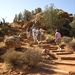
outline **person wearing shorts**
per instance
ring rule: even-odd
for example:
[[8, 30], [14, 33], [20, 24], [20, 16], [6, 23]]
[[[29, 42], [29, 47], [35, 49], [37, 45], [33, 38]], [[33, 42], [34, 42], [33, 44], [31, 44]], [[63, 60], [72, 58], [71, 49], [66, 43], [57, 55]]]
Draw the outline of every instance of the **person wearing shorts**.
[[61, 50], [60, 46], [61, 40], [61, 33], [57, 30], [56, 29], [55, 37], [55, 41], [58, 47], [57, 51], [58, 50]]

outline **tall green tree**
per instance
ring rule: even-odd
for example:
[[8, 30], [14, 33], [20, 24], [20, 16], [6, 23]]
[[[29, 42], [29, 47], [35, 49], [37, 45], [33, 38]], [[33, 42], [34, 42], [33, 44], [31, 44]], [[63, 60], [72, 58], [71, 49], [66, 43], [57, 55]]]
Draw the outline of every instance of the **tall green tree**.
[[29, 21], [31, 18], [31, 12], [25, 9], [23, 15], [23, 20], [25, 21]]
[[23, 20], [23, 17], [21, 12], [19, 13], [17, 18], [19, 22]]
[[18, 17], [16, 13], [15, 16], [13, 20], [13, 22], [17, 22], [18, 21]]
[[35, 13], [33, 9], [31, 12], [32, 17], [34, 14], [35, 16]]
[[51, 4], [50, 7], [48, 5], [45, 7], [43, 19], [41, 21], [42, 25], [46, 26], [47, 31], [52, 34], [54, 34], [55, 30], [60, 27], [59, 20], [58, 10], [54, 7], [54, 4]]
[[36, 10], [35, 8], [35, 14], [42, 12], [42, 10], [39, 6]]

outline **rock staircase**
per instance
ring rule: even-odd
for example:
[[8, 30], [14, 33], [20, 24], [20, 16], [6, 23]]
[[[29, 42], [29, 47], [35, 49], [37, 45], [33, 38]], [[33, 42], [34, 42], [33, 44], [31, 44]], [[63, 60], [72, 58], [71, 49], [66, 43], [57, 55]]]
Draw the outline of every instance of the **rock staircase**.
[[[60, 74], [60, 72], [64, 75], [64, 74], [71, 75], [75, 75], [75, 69], [74, 71], [75, 63], [75, 52], [71, 51], [68, 52], [64, 49], [63, 49], [60, 51], [59, 52], [55, 46], [53, 46], [54, 49], [52, 51], [52, 47], [50, 48], [51, 52], [51, 53], [55, 54], [58, 59], [57, 60], [53, 60], [55, 64], [53, 65], [59, 65], [57, 66], [61, 65], [59, 66], [64, 66], [64, 68], [58, 67], [60, 68], [56, 70], [55, 68], [54, 71], [59, 72]], [[56, 49], [55, 50], [55, 48], [56, 48]]]
[[[57, 46], [56, 45], [46, 44], [48, 43], [44, 43], [40, 44], [39, 45], [37, 44], [32, 44], [34, 45], [30, 48], [35, 47], [36, 50], [38, 48], [42, 50], [45, 49], [49, 49], [50, 53], [50, 57], [52, 55], [58, 59], [53, 59], [51, 64], [50, 62], [50, 65], [55, 66], [53, 67], [57, 67], [52, 69], [50, 67], [50, 71], [54, 71], [56, 74], [54, 75], [75, 75], [75, 53], [71, 51], [69, 52], [68, 52], [64, 49], [63, 49], [60, 51], [57, 50]], [[50, 61], [52, 60], [47, 60]], [[53, 75], [52, 73], [51, 75]], [[24, 42], [24, 41], [23, 40], [23, 42]]]

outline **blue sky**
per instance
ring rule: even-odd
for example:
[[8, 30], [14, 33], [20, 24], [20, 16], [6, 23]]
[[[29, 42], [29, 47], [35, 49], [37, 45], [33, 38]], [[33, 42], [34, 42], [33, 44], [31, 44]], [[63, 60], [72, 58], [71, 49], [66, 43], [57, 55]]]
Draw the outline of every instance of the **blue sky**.
[[24, 9], [30, 10], [28, 11], [34, 10], [39, 7], [43, 9], [41, 10], [44, 10], [46, 5], [50, 6], [51, 3], [53, 3], [56, 8], [61, 9], [69, 13], [75, 14], [75, 9], [74, 11], [75, 3], [74, 5], [75, 1], [75, 0], [0, 0], [0, 20], [1, 18], [1, 17], [6, 18], [7, 23], [8, 22], [12, 22], [15, 15], [16, 14], [17, 14], [24, 11]]

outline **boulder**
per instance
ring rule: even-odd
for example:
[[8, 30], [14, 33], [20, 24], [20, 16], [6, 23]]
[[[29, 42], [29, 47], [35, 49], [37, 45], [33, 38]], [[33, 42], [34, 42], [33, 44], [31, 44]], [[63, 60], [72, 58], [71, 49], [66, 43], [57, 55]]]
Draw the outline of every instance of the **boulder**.
[[10, 37], [5, 40], [5, 44], [6, 48], [9, 48], [7, 49], [12, 48], [20, 48], [21, 47], [20, 38], [19, 36], [12, 36]]

